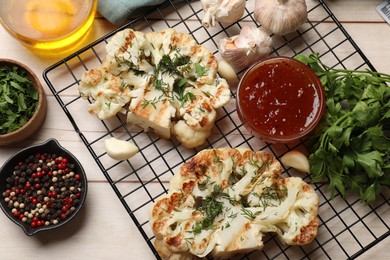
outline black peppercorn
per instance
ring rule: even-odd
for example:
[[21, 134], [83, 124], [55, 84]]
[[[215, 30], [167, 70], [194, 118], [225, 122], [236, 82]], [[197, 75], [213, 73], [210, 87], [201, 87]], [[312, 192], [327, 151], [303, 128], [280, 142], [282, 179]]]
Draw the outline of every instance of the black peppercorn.
[[[73, 212], [75, 207], [80, 203], [81, 184], [80, 177], [77, 173], [72, 173], [73, 176], [68, 175], [69, 172], [74, 172], [74, 165], [70, 163], [67, 158], [58, 156], [53, 154], [51, 155], [46, 153], [42, 154], [39, 153], [34, 156], [31, 155], [14, 167], [13, 174], [6, 179], [6, 190], [0, 191], [10, 210], [12, 210], [14, 217], [28, 224], [32, 227], [38, 227], [44, 225], [54, 225], [68, 218], [69, 214]], [[72, 177], [78, 175], [78, 178]]]

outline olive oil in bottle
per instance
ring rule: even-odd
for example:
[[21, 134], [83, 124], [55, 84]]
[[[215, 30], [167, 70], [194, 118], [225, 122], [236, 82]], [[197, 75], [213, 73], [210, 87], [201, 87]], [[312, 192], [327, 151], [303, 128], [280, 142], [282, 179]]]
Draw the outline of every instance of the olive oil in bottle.
[[19, 40], [34, 51], [43, 54], [57, 54], [67, 50], [77, 45], [87, 33], [93, 22], [97, 6], [97, 0], [9, 0], [7, 1], [0, 1], [0, 20], [6, 30], [15, 38]]

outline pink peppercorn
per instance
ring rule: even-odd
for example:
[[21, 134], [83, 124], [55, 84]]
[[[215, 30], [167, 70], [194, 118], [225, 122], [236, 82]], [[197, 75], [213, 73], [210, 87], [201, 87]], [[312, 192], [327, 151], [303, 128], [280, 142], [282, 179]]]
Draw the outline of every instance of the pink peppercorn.
[[[12, 211], [13, 216], [18, 219], [33, 227], [39, 227], [45, 225], [54, 225], [67, 218], [74, 210], [81, 201], [75, 197], [81, 197], [82, 192], [80, 179], [82, 177], [78, 174], [67, 174], [74, 171], [74, 165], [69, 163], [67, 158], [54, 155], [36, 153], [35, 157], [31, 156], [24, 162], [18, 163], [15, 167], [14, 176], [7, 181], [7, 189], [1, 193], [8, 206]], [[54, 176], [59, 181], [54, 181], [53, 171], [57, 171], [61, 176]], [[23, 203], [23, 207], [18, 208], [19, 203]]]

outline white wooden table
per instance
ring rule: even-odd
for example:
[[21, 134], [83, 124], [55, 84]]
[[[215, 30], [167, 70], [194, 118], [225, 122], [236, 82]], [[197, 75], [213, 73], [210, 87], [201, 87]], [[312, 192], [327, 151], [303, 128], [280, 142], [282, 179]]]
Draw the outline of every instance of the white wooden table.
[[[72, 223], [65, 226], [54, 232], [43, 232], [31, 237], [26, 236], [20, 228], [15, 225], [1, 212], [0, 217], [0, 259], [154, 259], [154, 256], [104, 177], [52, 94], [48, 87], [44, 83], [41, 75], [44, 69], [56, 62], [60, 58], [42, 58], [31, 53], [6, 33], [4, 29], [0, 26], [0, 56], [14, 59], [22, 62], [29, 66], [41, 79], [46, 91], [49, 107], [46, 119], [41, 129], [29, 139], [13, 147], [0, 148], [0, 166], [4, 163], [11, 155], [26, 146], [44, 141], [51, 137], [58, 139], [61, 144], [77, 156], [83, 165], [88, 175], [89, 187], [87, 200], [83, 209]], [[332, 11], [378, 71], [390, 74], [390, 26], [375, 12], [375, 6], [379, 4], [382, 0], [333, 0], [327, 2]], [[111, 31], [117, 28], [98, 15], [95, 20], [92, 30], [84, 45], [89, 43]], [[383, 241], [361, 256], [361, 259], [390, 259], [390, 237]]]

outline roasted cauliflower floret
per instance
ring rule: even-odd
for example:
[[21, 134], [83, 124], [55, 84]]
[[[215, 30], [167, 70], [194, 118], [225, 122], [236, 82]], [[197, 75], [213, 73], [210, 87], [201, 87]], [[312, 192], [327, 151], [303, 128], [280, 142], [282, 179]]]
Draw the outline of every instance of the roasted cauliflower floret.
[[209, 84], [198, 85], [197, 87], [210, 98], [210, 101], [212, 105], [215, 109], [219, 108], [227, 104], [229, 101], [231, 97], [230, 89], [228, 84], [225, 79], [221, 78], [215, 80], [214, 84], [209, 85]]
[[169, 193], [158, 199], [152, 207], [150, 213], [150, 224], [156, 237], [155, 246], [162, 257], [170, 259], [186, 259], [203, 258], [210, 254], [217, 258], [227, 259], [237, 254], [263, 249], [263, 236], [270, 232], [275, 233], [285, 243], [289, 245], [303, 245], [311, 242], [317, 234], [318, 222], [318, 198], [314, 190], [299, 177], [281, 178], [282, 167], [276, 158], [264, 152], [253, 152], [248, 149], [230, 149], [203, 150], [180, 167], [180, 171], [173, 176], [170, 182]]
[[196, 130], [186, 124], [185, 121], [181, 120], [174, 125], [172, 129], [172, 133], [175, 135], [179, 142], [183, 144], [184, 146], [188, 148], [192, 148], [200, 145], [204, 143], [207, 138], [210, 134], [211, 130], [210, 129], [202, 131], [203, 130]]
[[92, 103], [88, 107], [88, 111], [103, 120], [111, 117], [117, 114], [130, 100], [129, 89], [123, 87], [124, 83], [122, 79], [107, 72], [105, 66], [97, 69], [93, 69], [84, 73], [81, 79], [80, 85], [78, 87], [80, 95], [84, 98], [92, 97]]
[[[289, 212], [288, 216], [277, 224], [276, 225], [279, 229], [277, 233], [282, 241], [289, 245], [300, 245], [305, 244], [309, 241], [312, 241], [317, 234], [317, 228], [319, 224], [319, 221], [317, 217], [318, 213], [319, 202], [314, 190], [307, 183], [303, 182], [301, 178], [293, 177], [284, 179], [283, 180], [287, 190], [286, 208]], [[290, 199], [291, 203], [287, 204]]]
[[[115, 115], [116, 111], [125, 111], [127, 115], [127, 123], [136, 125], [145, 130], [153, 129], [156, 134], [165, 140], [171, 138], [171, 132], [185, 146], [191, 148], [202, 144], [210, 134], [217, 116], [216, 109], [228, 103], [230, 96], [229, 86], [223, 78], [217, 79], [217, 61], [214, 55], [204, 47], [198, 44], [190, 35], [176, 32], [173, 28], [162, 31], [144, 33], [126, 29], [115, 34], [106, 46], [107, 54], [100, 67], [87, 72], [90, 76], [82, 80], [82, 87], [79, 92], [97, 101], [90, 106], [90, 111], [103, 120]], [[102, 79], [113, 83], [109, 86], [102, 86], [107, 89], [120, 85], [120, 92], [107, 92], [104, 98], [115, 101], [110, 103], [112, 107], [104, 107], [104, 102], [90, 91], [81, 91], [85, 85], [102, 85]], [[104, 71], [105, 77], [97, 74]]]
[[199, 131], [203, 131], [208, 130], [212, 128], [217, 117], [216, 112], [209, 102], [208, 98], [198, 95], [191, 102], [187, 102], [187, 104], [179, 109], [180, 116], [186, 123], [189, 126], [193, 129]]

